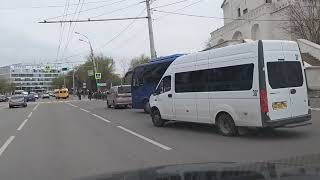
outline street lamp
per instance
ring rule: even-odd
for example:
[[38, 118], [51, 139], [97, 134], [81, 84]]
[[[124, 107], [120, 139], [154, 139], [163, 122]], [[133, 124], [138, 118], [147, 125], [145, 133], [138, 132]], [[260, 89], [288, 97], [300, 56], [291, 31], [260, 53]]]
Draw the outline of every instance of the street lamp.
[[[82, 36], [88, 40], [86, 41], [82, 39], [79, 39], [79, 41], [86, 42], [88, 44], [89, 44], [91, 54], [90, 52], [90, 55], [94, 68], [94, 76], [97, 72], [97, 69], [96, 62], [95, 62], [93, 50], [91, 42], [89, 38], [85, 35], [78, 32], [76, 32], [74, 33]], [[95, 78], [96, 86], [98, 82], [97, 83], [97, 78], [96, 80]], [[97, 88], [98, 90], [98, 87]]]

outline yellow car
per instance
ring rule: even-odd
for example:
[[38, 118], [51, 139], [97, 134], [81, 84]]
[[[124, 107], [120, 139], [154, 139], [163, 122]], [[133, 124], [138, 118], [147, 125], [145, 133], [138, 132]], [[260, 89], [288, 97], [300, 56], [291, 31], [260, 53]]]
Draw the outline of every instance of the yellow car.
[[55, 95], [56, 99], [65, 99], [69, 98], [69, 93], [67, 88], [61, 88], [63, 89], [55, 90]]

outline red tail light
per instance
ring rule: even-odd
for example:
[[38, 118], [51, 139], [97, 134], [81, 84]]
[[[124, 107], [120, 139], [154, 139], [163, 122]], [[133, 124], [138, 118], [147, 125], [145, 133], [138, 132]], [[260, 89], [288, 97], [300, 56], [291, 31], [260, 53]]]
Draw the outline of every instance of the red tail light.
[[268, 105], [267, 94], [266, 90], [260, 90], [260, 104], [261, 112], [267, 113], [269, 111], [268, 109]]

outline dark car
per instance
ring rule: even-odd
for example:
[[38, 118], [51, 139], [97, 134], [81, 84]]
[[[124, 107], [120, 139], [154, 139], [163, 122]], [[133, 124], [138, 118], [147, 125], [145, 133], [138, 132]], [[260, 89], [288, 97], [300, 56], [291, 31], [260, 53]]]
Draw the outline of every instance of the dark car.
[[9, 100], [9, 108], [15, 107], [18, 106], [23, 107], [27, 107], [27, 103], [26, 98], [22, 95], [16, 95], [12, 96]]
[[29, 102], [35, 102], [36, 100], [36, 98], [34, 94], [29, 94], [28, 96], [27, 94], [26, 101]]
[[7, 102], [8, 101], [8, 97], [4, 95], [0, 95], [0, 102]]

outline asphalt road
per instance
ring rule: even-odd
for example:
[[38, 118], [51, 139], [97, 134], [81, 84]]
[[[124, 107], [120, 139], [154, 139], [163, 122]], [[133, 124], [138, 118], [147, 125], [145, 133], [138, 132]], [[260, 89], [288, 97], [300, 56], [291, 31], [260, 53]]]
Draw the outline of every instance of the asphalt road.
[[226, 161], [239, 162], [246, 162], [272, 160], [310, 154], [319, 153], [320, 145], [319, 141], [320, 137], [320, 109], [315, 105], [320, 104], [317, 99], [313, 99], [311, 103], [314, 107], [312, 125], [290, 129], [279, 129], [271, 132], [251, 131], [240, 137], [224, 137], [218, 134], [214, 126], [190, 123], [178, 122], [169, 123], [164, 128], [157, 128], [152, 125], [150, 117], [140, 111], [128, 109], [108, 109], [104, 101], [66, 101], [42, 100], [37, 103], [30, 103], [27, 108], [19, 108], [9, 109], [6, 104], [0, 104], [0, 179], [10, 180], [15, 179], [33, 180], [42, 179], [71, 179], [106, 173], [137, 169], [147, 167], [172, 164]]

